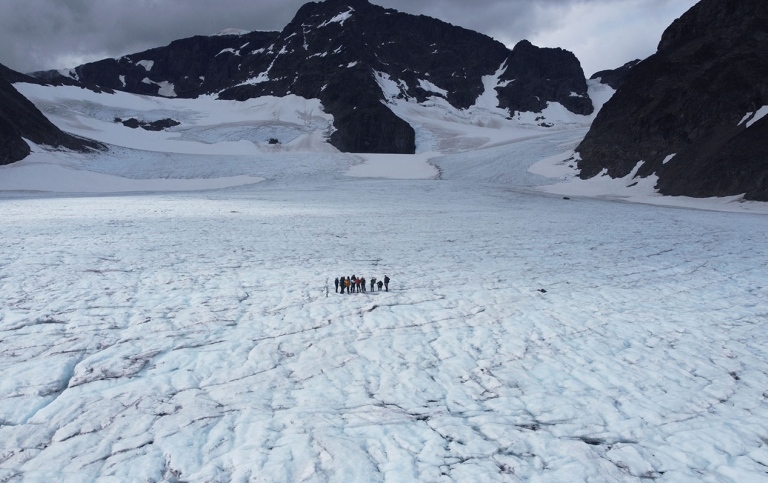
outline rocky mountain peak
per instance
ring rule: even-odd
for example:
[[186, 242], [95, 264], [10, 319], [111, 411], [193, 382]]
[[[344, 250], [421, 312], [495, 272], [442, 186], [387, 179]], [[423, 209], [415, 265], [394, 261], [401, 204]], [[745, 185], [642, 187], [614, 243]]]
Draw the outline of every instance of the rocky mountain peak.
[[765, 31], [768, 3], [758, 0], [702, 0], [700, 3], [672, 23], [664, 32], [658, 46], [658, 51], [668, 51], [681, 48], [690, 43], [705, 43], [707, 38], [711, 38], [712, 32], [720, 32], [728, 35], [721, 35], [719, 40], [726, 43], [739, 42], [744, 35], [751, 36], [761, 31]]
[[[216, 94], [220, 99], [243, 100], [257, 97], [294, 95], [320, 99], [326, 111], [334, 116], [334, 131], [329, 140], [339, 150], [353, 152], [411, 153], [415, 151], [415, 133], [412, 127], [393, 113], [386, 103], [397, 99], [422, 102], [433, 96], [441, 97], [457, 109], [470, 108], [486, 90], [485, 77], [494, 76], [499, 82], [494, 88], [499, 108], [507, 110], [512, 117], [516, 111], [539, 112], [555, 101], [577, 114], [590, 114], [593, 110], [580, 64], [572, 53], [559, 49], [542, 49], [524, 40], [511, 50], [488, 36], [429, 17], [410, 15], [372, 4], [365, 0], [326, 0], [304, 4], [281, 32], [251, 32], [245, 35], [201, 36], [178, 40], [164, 47], [75, 67], [67, 76], [57, 72], [39, 74], [49, 80], [58, 80], [142, 94], [175, 97], [194, 97], [204, 94]], [[385, 92], [383, 79], [398, 90]]]

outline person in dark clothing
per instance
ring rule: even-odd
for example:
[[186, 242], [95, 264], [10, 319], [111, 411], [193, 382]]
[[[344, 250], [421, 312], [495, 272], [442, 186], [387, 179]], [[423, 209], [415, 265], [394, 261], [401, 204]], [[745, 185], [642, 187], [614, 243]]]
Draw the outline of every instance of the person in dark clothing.
[[370, 281], [370, 291], [373, 292], [376, 284], [376, 278], [374, 277], [372, 277]]
[[359, 279], [360, 283], [360, 288], [362, 293], [365, 293], [366, 291], [366, 281], [364, 277], [360, 277]]
[[385, 291], [388, 291], [388, 287], [390, 279], [389, 278], [386, 274], [384, 278], [384, 283]]
[[339, 285], [339, 278], [336, 278], [334, 282], [335, 284], [335, 289], [336, 293], [338, 293]]
[[383, 284], [382, 280], [377, 282], [378, 291], [381, 291]]

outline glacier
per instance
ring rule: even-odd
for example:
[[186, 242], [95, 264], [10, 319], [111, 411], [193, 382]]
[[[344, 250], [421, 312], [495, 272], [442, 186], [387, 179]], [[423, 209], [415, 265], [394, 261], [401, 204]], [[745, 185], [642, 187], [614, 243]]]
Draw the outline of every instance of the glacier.
[[[396, 105], [397, 113], [410, 118], [422, 143], [415, 156], [341, 154], [322, 142], [332, 122], [311, 99], [262, 100], [261, 104], [113, 96], [18, 85], [60, 128], [112, 144], [111, 152], [86, 155], [35, 148], [31, 158], [0, 169], [0, 216], [4, 232], [0, 246], [0, 480], [5, 481], [649, 481], [759, 481], [768, 478], [768, 290], [765, 204], [730, 199], [699, 200], [661, 197], [624, 179], [608, 190], [573, 177], [572, 154], [589, 122], [545, 129], [480, 112], [450, 112], [436, 99], [428, 105]], [[335, 293], [333, 278], [355, 275], [392, 279], [389, 292]], [[133, 131], [111, 120], [130, 114], [148, 120], [170, 116], [183, 124], [162, 132]], [[286, 141], [272, 146], [257, 138], [235, 142], [226, 132], [268, 128]]]

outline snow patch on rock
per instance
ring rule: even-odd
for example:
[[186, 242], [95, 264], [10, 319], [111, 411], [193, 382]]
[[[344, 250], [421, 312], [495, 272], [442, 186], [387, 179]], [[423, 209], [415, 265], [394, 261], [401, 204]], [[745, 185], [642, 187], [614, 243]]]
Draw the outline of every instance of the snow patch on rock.
[[324, 22], [317, 27], [322, 28], [334, 23], [339, 23], [342, 27], [344, 24], [344, 22], [351, 18], [354, 10], [351, 6], [347, 11], [340, 13], [329, 20]]
[[151, 70], [154, 65], [154, 61], [148, 60], [142, 60], [135, 63], [138, 65], [144, 68], [147, 72], [151, 71]]

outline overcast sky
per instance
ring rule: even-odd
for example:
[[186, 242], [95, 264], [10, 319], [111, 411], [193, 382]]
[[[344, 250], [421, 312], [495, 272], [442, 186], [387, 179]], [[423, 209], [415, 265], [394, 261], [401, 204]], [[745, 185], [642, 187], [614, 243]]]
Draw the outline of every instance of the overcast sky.
[[[0, 0], [0, 63], [22, 72], [73, 67], [85, 62], [132, 53], [167, 44], [174, 40], [195, 35], [209, 35], [228, 28], [251, 30], [282, 30], [306, 0]], [[484, 33], [511, 47], [524, 38], [541, 47], [560, 47], [574, 52], [581, 62], [587, 77], [599, 70], [616, 68], [633, 59], [647, 57], [654, 52], [663, 31], [671, 22], [695, 4], [697, 0], [370, 0], [375, 4], [409, 13], [429, 15], [450, 23]]]

